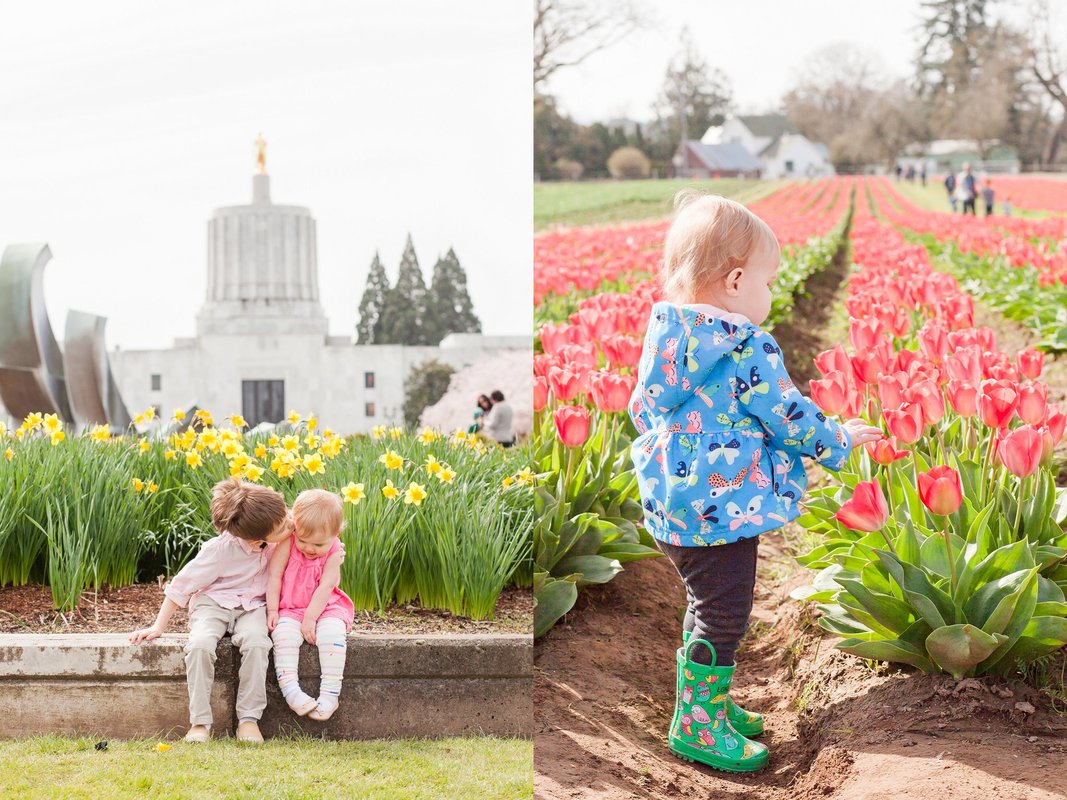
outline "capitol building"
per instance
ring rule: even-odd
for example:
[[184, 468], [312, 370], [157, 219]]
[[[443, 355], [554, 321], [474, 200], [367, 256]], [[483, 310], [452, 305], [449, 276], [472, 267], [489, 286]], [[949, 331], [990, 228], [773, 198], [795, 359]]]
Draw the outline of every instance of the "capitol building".
[[205, 301], [197, 317], [196, 337], [176, 339], [170, 349], [152, 350], [113, 349], [108, 355], [119, 393], [130, 410], [156, 407], [166, 419], [174, 408], [206, 407], [219, 418], [238, 412], [252, 425], [283, 420], [290, 409], [317, 414], [324, 424], [343, 434], [368, 432], [377, 425], [403, 424], [404, 382], [413, 366], [435, 359], [457, 370], [507, 351], [531, 351], [531, 337], [450, 334], [437, 346], [357, 345], [351, 336], [330, 336], [328, 320], [320, 303], [315, 221], [307, 207], [273, 203], [261, 153], [259, 174], [254, 174], [250, 204], [218, 208], [207, 224], [207, 288]]

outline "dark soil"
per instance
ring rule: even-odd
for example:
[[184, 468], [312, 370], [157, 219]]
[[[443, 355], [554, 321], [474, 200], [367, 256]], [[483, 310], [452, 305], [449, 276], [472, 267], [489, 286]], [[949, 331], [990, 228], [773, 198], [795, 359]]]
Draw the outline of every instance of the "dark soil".
[[[0, 633], [105, 633], [128, 632], [150, 625], [154, 620], [163, 599], [162, 589], [157, 583], [103, 589], [99, 594], [86, 593], [76, 611], [60, 614], [54, 610], [50, 590], [43, 586], [0, 587]], [[384, 617], [370, 612], [357, 612], [351, 631], [412, 634], [437, 633], [530, 633], [532, 629], [533, 598], [530, 590], [509, 588], [502, 593], [495, 608], [495, 619], [484, 621], [452, 616], [446, 612], [426, 609], [415, 605], [390, 607]], [[173, 616], [170, 631], [181, 632], [187, 629], [186, 611], [182, 609]]]

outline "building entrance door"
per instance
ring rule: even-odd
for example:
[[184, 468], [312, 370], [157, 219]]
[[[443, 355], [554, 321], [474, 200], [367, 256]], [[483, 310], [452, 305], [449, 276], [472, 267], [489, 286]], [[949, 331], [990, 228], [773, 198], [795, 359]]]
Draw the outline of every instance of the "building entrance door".
[[243, 380], [242, 385], [243, 409], [241, 413], [250, 426], [254, 427], [262, 422], [278, 423], [284, 418], [285, 394], [283, 380]]

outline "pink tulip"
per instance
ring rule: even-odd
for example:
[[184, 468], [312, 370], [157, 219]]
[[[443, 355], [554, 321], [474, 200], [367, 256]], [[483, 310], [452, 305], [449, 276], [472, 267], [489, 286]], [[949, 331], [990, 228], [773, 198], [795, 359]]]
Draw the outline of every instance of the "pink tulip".
[[1043, 367], [1044, 353], [1033, 348], [1029, 348], [1019, 352], [1017, 356], [1018, 367], [1020, 374], [1032, 380], [1040, 377]]
[[1058, 404], [1050, 404], [1047, 408], [1044, 426], [1048, 428], [1054, 441], [1054, 444], [1058, 444], [1063, 437], [1067, 426], [1067, 415], [1061, 412]]
[[870, 457], [877, 463], [884, 466], [907, 456], [910, 451], [897, 449], [895, 440], [891, 437], [884, 437], [873, 442], [868, 442], [864, 446]]
[[581, 331], [574, 326], [566, 323], [555, 324], [547, 323], [541, 327], [539, 332], [542, 348], [546, 354], [555, 355], [566, 345], [578, 343], [581, 339]]
[[884, 339], [885, 331], [885, 326], [880, 320], [867, 318], [850, 318], [849, 340], [854, 350], [861, 352], [871, 349]]
[[849, 387], [847, 374], [840, 371], [830, 371], [823, 380], [813, 380], [809, 382], [810, 393], [813, 400], [826, 414], [833, 415], [841, 414], [847, 408]]
[[576, 371], [568, 367], [550, 367], [548, 375], [548, 380], [553, 394], [557, 401], [565, 403], [570, 402], [583, 391], [583, 378], [586, 373]]
[[967, 417], [974, 416], [977, 412], [977, 399], [978, 391], [976, 386], [966, 381], [953, 380], [948, 383], [948, 394], [951, 405], [960, 416]]
[[943, 417], [945, 412], [944, 401], [941, 391], [934, 381], [926, 379], [910, 387], [904, 391], [905, 401], [917, 404], [921, 410], [924, 425], [936, 425]]
[[959, 474], [950, 467], [942, 465], [934, 467], [926, 473], [919, 473], [917, 483], [921, 500], [932, 513], [943, 516], [954, 513], [960, 506], [962, 502], [962, 489]]
[[548, 400], [549, 387], [547, 379], [541, 376], [535, 376], [533, 386], [533, 406], [535, 412], [539, 412], [546, 407]]
[[867, 532], [877, 531], [885, 525], [889, 515], [888, 507], [880, 485], [876, 480], [858, 482], [851, 498], [835, 513], [834, 518], [850, 529]]
[[618, 367], [636, 367], [640, 359], [642, 348], [642, 340], [635, 336], [615, 334], [605, 337], [601, 342], [601, 347], [609, 363]]
[[590, 425], [590, 410], [581, 406], [565, 405], [555, 410], [553, 417], [559, 438], [565, 446], [575, 448], [580, 447], [588, 440]]
[[930, 361], [940, 362], [948, 351], [947, 329], [937, 321], [931, 320], [924, 325], [918, 332], [920, 350]]
[[825, 376], [834, 371], [840, 371], [848, 373], [851, 371], [851, 363], [848, 355], [841, 345], [838, 345], [831, 349], [821, 352], [815, 357], [814, 361], [821, 374]]
[[1019, 397], [1017, 411], [1018, 415], [1025, 423], [1033, 425], [1041, 423], [1044, 419], [1046, 414], [1048, 387], [1046, 383], [1026, 383], [1019, 387], [1018, 393]]
[[898, 409], [887, 409], [882, 412], [891, 433], [900, 441], [906, 444], [913, 444], [921, 438], [924, 428], [921, 408], [916, 404], [904, 402]]
[[1040, 464], [1043, 453], [1042, 433], [1031, 427], [1025, 426], [1007, 433], [1000, 442], [997, 448], [997, 455], [1002, 464], [1013, 474], [1021, 478], [1025, 478], [1034, 473]]
[[626, 410], [628, 403], [636, 382], [636, 377], [609, 372], [593, 372], [590, 378], [590, 395], [598, 409], [606, 413], [616, 413]]
[[977, 406], [979, 414], [984, 424], [992, 428], [998, 429], [1007, 427], [1014, 415], [1018, 400], [1018, 394], [1015, 384], [1006, 380], [994, 380], [988, 379], [982, 381], [979, 387]]
[[906, 372], [899, 371], [893, 373], [881, 375], [878, 381], [878, 388], [879, 398], [883, 408], [897, 408], [904, 400], [904, 390], [911, 382]]

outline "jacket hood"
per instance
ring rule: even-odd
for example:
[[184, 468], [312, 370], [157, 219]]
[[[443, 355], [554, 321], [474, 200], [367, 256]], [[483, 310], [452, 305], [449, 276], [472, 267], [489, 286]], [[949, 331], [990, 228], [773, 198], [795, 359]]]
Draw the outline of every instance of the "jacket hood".
[[[714, 368], [726, 359], [739, 360], [747, 347], [746, 342], [759, 328], [749, 322], [738, 322], [739, 315], [728, 315], [733, 321], [692, 308], [661, 302], [653, 305], [639, 377], [639, 387], [649, 406], [665, 413], [681, 405], [702, 390], [704, 382]], [[656, 370], [651, 369], [658, 359], [664, 362]]]

